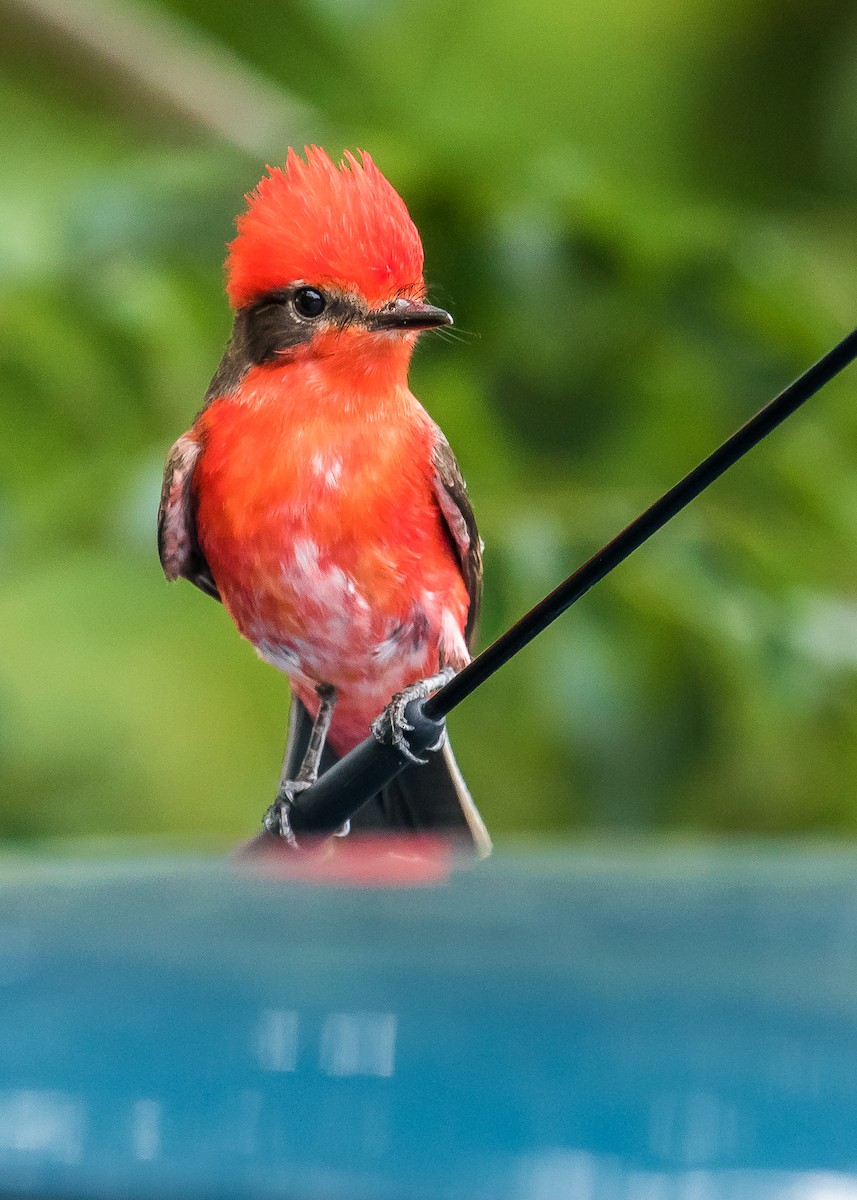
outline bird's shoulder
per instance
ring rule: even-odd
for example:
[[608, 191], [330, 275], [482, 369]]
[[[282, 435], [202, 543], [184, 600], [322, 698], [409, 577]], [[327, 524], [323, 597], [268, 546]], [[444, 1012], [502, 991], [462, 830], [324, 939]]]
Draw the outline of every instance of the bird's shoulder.
[[168, 455], [164, 473], [157, 523], [157, 534], [159, 558], [166, 578], [171, 581], [183, 576], [212, 598], [219, 600], [220, 595], [200, 545], [197, 533], [195, 498], [193, 485], [194, 475], [202, 450], [202, 445], [193, 428], [181, 436], [173, 445]]

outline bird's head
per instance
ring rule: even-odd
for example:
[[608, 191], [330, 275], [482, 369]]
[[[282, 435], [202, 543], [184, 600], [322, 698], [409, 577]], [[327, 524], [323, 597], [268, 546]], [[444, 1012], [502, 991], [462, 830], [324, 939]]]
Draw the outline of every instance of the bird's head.
[[365, 152], [359, 160], [349, 153], [337, 167], [321, 148], [308, 147], [305, 160], [290, 150], [284, 169], [272, 168], [250, 196], [227, 257], [227, 294], [236, 314], [236, 327], [252, 360], [261, 363], [308, 356], [345, 357], [374, 371], [382, 362], [406, 368], [418, 332], [453, 323], [450, 314], [425, 302], [422, 244], [403, 201]]

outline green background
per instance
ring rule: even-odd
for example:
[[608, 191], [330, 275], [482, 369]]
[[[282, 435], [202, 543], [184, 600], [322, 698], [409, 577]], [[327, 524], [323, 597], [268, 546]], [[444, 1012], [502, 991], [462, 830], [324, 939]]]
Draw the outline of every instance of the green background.
[[[155, 554], [154, 521], [164, 456], [195, 414], [230, 329], [220, 263], [243, 195], [292, 142], [367, 148], [404, 197], [424, 236], [431, 296], [456, 314], [456, 338], [425, 337], [415, 359], [411, 384], [449, 436], [464, 470], [486, 544], [484, 645], [851, 327], [857, 311], [857, 10], [846, 0], [619, 0], [615, 3], [477, 0], [210, 3], [179, 0], [165, 6], [2, 0], [0, 186], [0, 830], [4, 836], [209, 832], [232, 839], [253, 832], [277, 779], [287, 714], [287, 684], [240, 640], [224, 611], [188, 585], [166, 585]], [[450, 722], [459, 761], [495, 834], [620, 830], [852, 832], [857, 822], [857, 372], [837, 381], [465, 705]]]

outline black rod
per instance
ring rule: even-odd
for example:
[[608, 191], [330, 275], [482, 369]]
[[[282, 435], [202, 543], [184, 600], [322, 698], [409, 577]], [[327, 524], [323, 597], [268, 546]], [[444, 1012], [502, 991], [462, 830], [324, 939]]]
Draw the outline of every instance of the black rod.
[[434, 720], [443, 718], [597, 583], [647, 540], [738, 460], [831, 380], [857, 357], [857, 332], [856, 328], [763, 408], [724, 443], [488, 647], [424, 704], [425, 715]]

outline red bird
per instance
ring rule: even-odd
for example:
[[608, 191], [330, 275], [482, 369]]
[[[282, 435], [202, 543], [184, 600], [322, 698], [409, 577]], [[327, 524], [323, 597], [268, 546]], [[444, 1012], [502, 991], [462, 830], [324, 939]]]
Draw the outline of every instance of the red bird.
[[[336, 166], [322, 149], [309, 147], [304, 160], [290, 150], [284, 169], [272, 169], [250, 196], [227, 257], [227, 293], [235, 315], [232, 336], [192, 428], [175, 442], [167, 462], [158, 524], [160, 560], [168, 580], [182, 576], [225, 605], [238, 629], [264, 659], [288, 675], [293, 695], [289, 741], [277, 801], [269, 813], [286, 813], [296, 790], [366, 737], [373, 722], [397, 692], [466, 664], [480, 601], [482, 569], [481, 545], [461, 474], [447, 441], [408, 387], [408, 365], [420, 331], [452, 323], [449, 313], [425, 303], [422, 242], [403, 202], [366, 153]], [[410, 766], [354, 818], [355, 827], [445, 828], [467, 834], [480, 853], [491, 845], [448, 745], [425, 764]], [[302, 771], [295, 772], [311, 741]]]

